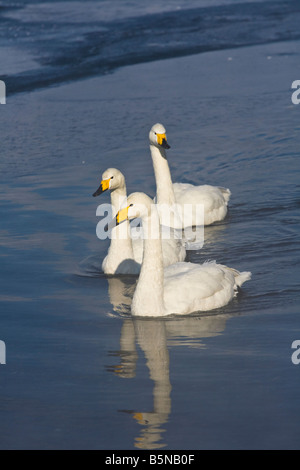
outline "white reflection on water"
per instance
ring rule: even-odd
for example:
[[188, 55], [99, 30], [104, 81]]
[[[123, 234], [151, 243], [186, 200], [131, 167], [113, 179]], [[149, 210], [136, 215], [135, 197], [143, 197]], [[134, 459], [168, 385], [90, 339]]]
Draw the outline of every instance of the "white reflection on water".
[[[196, 315], [184, 317], [156, 318], [138, 318], [126, 317], [123, 322], [120, 338], [120, 350], [116, 353], [121, 363], [109, 369], [121, 378], [132, 378], [136, 376], [136, 366], [138, 358], [137, 344], [144, 353], [150, 377], [153, 382], [153, 407], [151, 411], [133, 410], [122, 410], [132, 415], [135, 420], [142, 426], [140, 433], [135, 439], [134, 446], [141, 449], [158, 449], [168, 445], [163, 442], [164, 424], [168, 422], [171, 411], [171, 393], [172, 387], [170, 381], [170, 361], [168, 347], [182, 345], [201, 348], [205, 347], [203, 339], [221, 334], [225, 329], [227, 320], [234, 315], [228, 314], [212, 314], [208, 315]], [[110, 300], [116, 312], [129, 311], [135, 284], [129, 285], [124, 279], [108, 277]]]

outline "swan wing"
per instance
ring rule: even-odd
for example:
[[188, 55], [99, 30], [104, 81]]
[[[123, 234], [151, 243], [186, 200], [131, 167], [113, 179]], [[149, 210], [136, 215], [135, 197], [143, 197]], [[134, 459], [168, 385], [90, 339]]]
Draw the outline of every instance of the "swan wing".
[[205, 208], [212, 210], [220, 207], [228, 203], [231, 193], [229, 189], [208, 185], [203, 185], [197, 186], [189, 184], [181, 183], [174, 183], [173, 186], [176, 202], [183, 204], [193, 204], [200, 203], [204, 204]]
[[[235, 296], [238, 285], [235, 279], [244, 274], [238, 271], [216, 263], [213, 261], [200, 265], [192, 263], [177, 263], [165, 269], [164, 295], [165, 307], [168, 313], [174, 313], [185, 314], [198, 311], [206, 311], [221, 307], [225, 305]], [[244, 281], [249, 278], [244, 275]]]
[[[194, 205], [199, 204], [203, 205], [204, 215], [204, 224], [209, 225], [216, 221], [223, 220], [227, 213], [227, 208], [231, 193], [229, 189], [208, 185], [202, 185], [198, 186], [182, 183], [174, 183], [173, 187], [176, 203], [183, 205]], [[193, 221], [195, 221], [195, 214], [193, 214]]]

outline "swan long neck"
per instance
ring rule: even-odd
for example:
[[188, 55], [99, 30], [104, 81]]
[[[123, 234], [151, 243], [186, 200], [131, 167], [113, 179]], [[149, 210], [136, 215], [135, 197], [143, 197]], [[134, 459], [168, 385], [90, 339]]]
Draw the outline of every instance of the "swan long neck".
[[157, 190], [156, 188], [157, 204], [164, 204], [171, 205], [175, 204], [175, 199], [170, 171], [165, 151], [162, 147], [161, 149], [151, 144], [150, 143], [150, 148], [155, 176], [156, 184]]
[[164, 314], [164, 288], [164, 274], [163, 259], [159, 218], [155, 205], [152, 205], [151, 214], [142, 219], [143, 231], [144, 237], [143, 260], [138, 282], [134, 295], [132, 305], [132, 313], [141, 316], [159, 316]]
[[111, 190], [111, 195], [110, 193], [111, 199], [111, 203], [114, 209], [114, 210], [119, 211], [124, 201], [127, 196], [127, 192], [125, 182], [123, 185], [118, 187], [118, 188]]
[[[118, 259], [121, 257], [123, 260], [129, 258], [133, 258], [133, 253], [132, 242], [131, 238], [129, 234], [129, 222], [126, 220], [121, 224], [113, 228], [111, 234], [111, 241], [110, 246], [108, 252], [108, 256], [118, 254]], [[127, 196], [126, 188], [125, 184], [117, 189], [111, 191], [111, 203], [113, 210], [113, 218], [117, 212], [121, 209]]]

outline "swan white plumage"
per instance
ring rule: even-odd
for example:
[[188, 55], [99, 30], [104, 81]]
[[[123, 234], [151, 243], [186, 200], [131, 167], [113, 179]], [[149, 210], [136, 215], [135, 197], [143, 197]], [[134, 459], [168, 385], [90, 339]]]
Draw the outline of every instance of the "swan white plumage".
[[236, 270], [214, 262], [207, 262], [201, 265], [187, 262], [179, 262], [164, 268], [162, 260], [162, 250], [160, 240], [160, 222], [157, 207], [149, 197], [143, 193], [132, 193], [127, 200], [128, 206], [117, 214], [116, 220], [119, 224], [126, 219], [141, 218], [143, 227], [144, 238], [144, 246], [142, 266], [133, 298], [131, 308], [132, 314], [139, 316], [163, 316], [173, 314], [179, 314], [183, 315], [199, 311], [207, 311], [224, 306], [229, 303], [236, 294], [239, 286], [251, 278], [251, 272], [240, 272]]
[[[110, 275], [119, 274], [139, 274], [141, 265], [143, 253], [143, 238], [132, 238], [130, 235], [129, 222], [125, 222], [127, 223], [113, 227], [111, 235], [111, 242], [106, 256], [103, 261], [102, 266], [103, 272]], [[102, 180], [100, 185], [93, 195], [95, 197], [110, 189], [111, 203], [113, 209], [114, 215], [118, 212], [126, 201], [127, 195], [125, 180], [124, 176], [118, 169], [112, 168], [108, 168], [102, 175]], [[163, 255], [163, 264], [166, 266], [185, 259], [186, 255], [185, 245], [182, 239], [176, 238], [162, 239]]]
[[[193, 225], [199, 225], [199, 217], [197, 220], [196, 205], [203, 205], [203, 225], [210, 225], [217, 221], [223, 220], [227, 214], [229, 198], [231, 194], [230, 189], [208, 185], [202, 185], [196, 186], [191, 184], [179, 183], [172, 183], [171, 175], [166, 155], [166, 149], [170, 148], [167, 140], [165, 127], [161, 124], [157, 122], [151, 129], [149, 133], [149, 141], [156, 183], [156, 201], [158, 205], [166, 204], [173, 208], [175, 204], [180, 206], [187, 216], [186, 220]], [[186, 226], [181, 216], [181, 223], [174, 223], [178, 229], [179, 225]], [[185, 212], [190, 210], [190, 215]]]

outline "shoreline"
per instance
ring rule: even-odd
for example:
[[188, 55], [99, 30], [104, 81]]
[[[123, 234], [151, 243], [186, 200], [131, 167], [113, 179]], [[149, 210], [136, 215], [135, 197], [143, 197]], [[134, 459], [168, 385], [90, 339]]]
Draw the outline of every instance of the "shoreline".
[[[227, 47], [208, 50], [182, 53], [167, 55], [161, 58], [156, 57], [130, 63], [126, 63], [123, 65], [117, 65], [111, 68], [109, 67], [100, 73], [96, 71], [83, 73], [75, 78], [71, 79], [73, 75], [73, 71], [69, 71], [70, 78], [64, 76], [57, 78], [53, 81], [51, 69], [49, 74], [43, 70], [41, 74], [44, 78], [40, 82], [41, 76], [34, 81], [25, 85], [25, 88], [10, 92], [10, 79], [7, 80], [7, 76], [0, 78], [6, 85], [7, 95], [12, 96], [56, 88], [62, 86], [75, 84], [83, 81], [90, 80], [112, 75], [126, 68], [147, 65], [152, 63], [170, 61], [170, 60], [183, 59], [214, 53], [231, 53], [235, 51], [244, 50], [255, 48], [266, 48], [278, 45], [292, 43], [290, 44], [300, 42], [300, 38], [296, 39], [275, 40], [267, 43], [257, 43], [246, 45], [241, 45], [233, 47]], [[28, 71], [22, 72], [13, 79], [17, 82], [27, 82]], [[39, 69], [38, 64], [35, 68]], [[16, 51], [17, 55], [19, 51]]]
[[[117, 67], [100, 74], [95, 73], [91, 75], [79, 77], [72, 80], [63, 80], [57, 83], [50, 83], [47, 85], [32, 89], [18, 91], [10, 93], [8, 83], [5, 79], [3, 80], [6, 85], [7, 93], [7, 97], [15, 97], [32, 93], [41, 93], [65, 87], [75, 87], [87, 82], [91, 83], [96, 80], [105, 80], [110, 76], [114, 82], [114, 76], [125, 72], [130, 76], [130, 71], [140, 67], [141, 69], [152, 66], [158, 68], [161, 63], [163, 68], [165, 63], [169, 63], [181, 61], [186, 61], [201, 60], [202, 56], [204, 62], [211, 57], [216, 57], [220, 65], [220, 60], [234, 61], [233, 56], [241, 57], [243, 53], [253, 55], [250, 51], [256, 51], [262, 56], [265, 52], [267, 60], [271, 60], [273, 58], [272, 54], [285, 56], [298, 54], [299, 49], [297, 46], [300, 42], [300, 38], [297, 40], [292, 40], [276, 41], [265, 44], [255, 44], [235, 47], [231, 48], [217, 49], [175, 56], [156, 59], [129, 64]], [[211, 59], [209, 64], [212, 65]], [[295, 80], [297, 79], [295, 72]]]
[[[122, 18], [106, 21], [98, 20], [89, 28], [83, 25], [77, 35], [76, 30], [69, 27], [63, 28], [61, 22], [46, 22], [43, 29], [36, 28], [37, 20], [42, 13], [43, 9], [38, 13], [33, 22], [36, 41], [41, 42], [40, 48], [33, 48], [31, 42], [27, 42], [26, 27], [31, 15], [22, 20], [21, 12], [4, 15], [3, 20], [19, 21], [20, 32], [18, 38], [11, 48], [9, 42], [4, 46], [4, 55], [8, 56], [8, 48], [15, 57], [15, 65], [12, 59], [8, 59], [8, 66], [11, 70], [15, 67], [16, 72], [9, 75], [5, 69], [1, 78], [6, 82], [8, 91], [11, 95], [66, 83], [76, 80], [86, 79], [113, 72], [123, 67], [151, 63], [155, 61], [188, 57], [202, 53], [231, 50], [255, 46], [267, 46], [273, 43], [300, 40], [299, 24], [300, 8], [296, 2], [290, 1], [282, 6], [281, 2], [251, 2], [173, 10], [162, 13], [155, 12], [136, 17]], [[52, 27], [57, 27], [56, 34], [51, 33]], [[66, 36], [67, 40], [66, 44], [60, 39]], [[3, 52], [0, 47], [0, 57]]]

